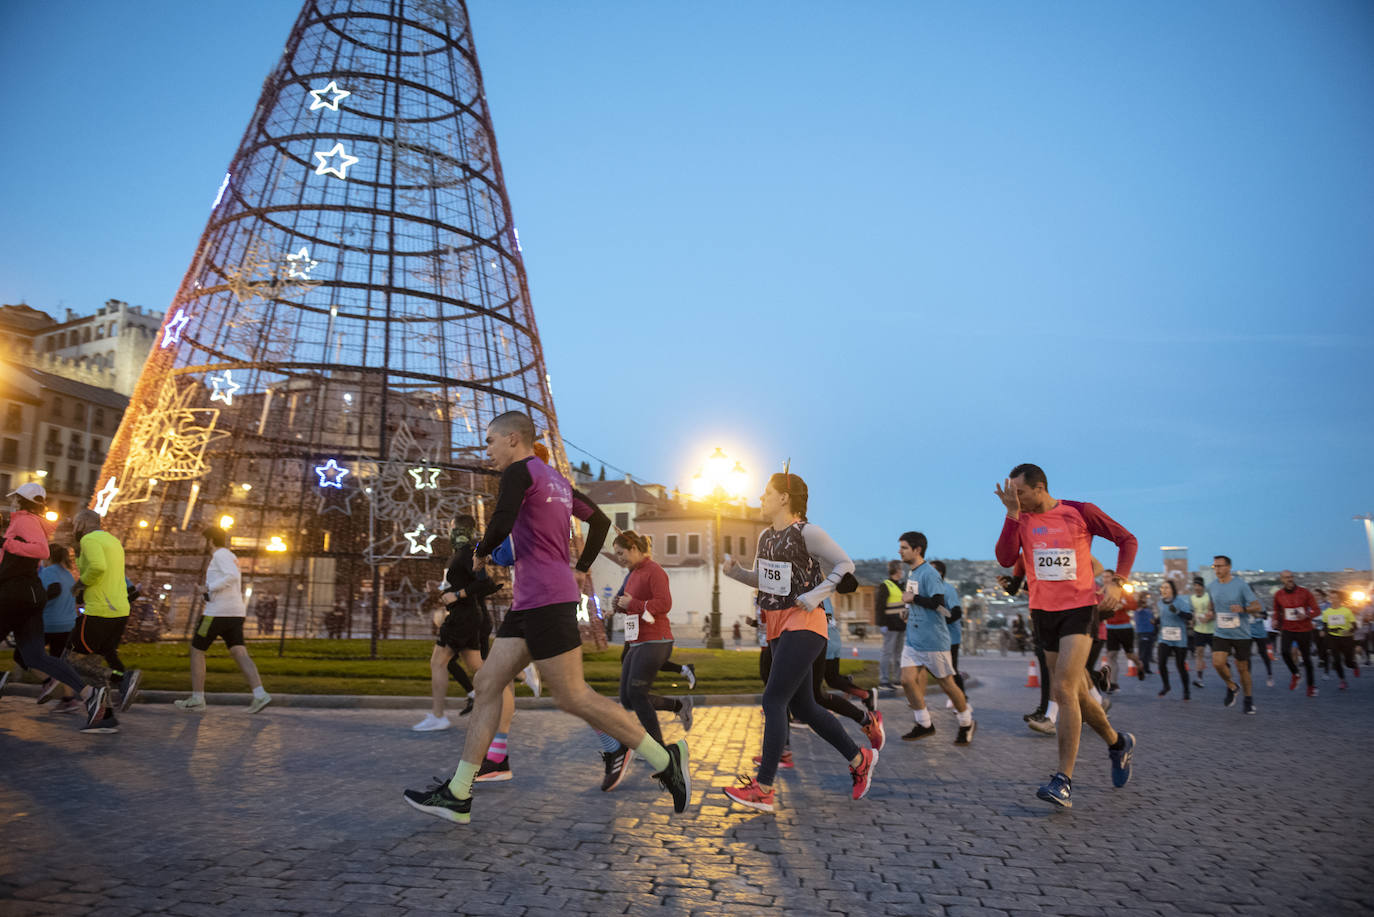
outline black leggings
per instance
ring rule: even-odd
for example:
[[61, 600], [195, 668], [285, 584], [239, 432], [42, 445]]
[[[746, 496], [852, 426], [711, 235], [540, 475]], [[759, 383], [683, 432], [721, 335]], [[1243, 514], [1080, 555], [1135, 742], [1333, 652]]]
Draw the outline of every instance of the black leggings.
[[826, 685], [847, 695], [866, 700], [870, 694], [870, 690], [859, 687], [850, 677], [839, 673], [839, 658], [827, 658], [825, 662], [824, 679]]
[[788, 726], [787, 713], [789, 709], [795, 717], [810, 726], [815, 733], [835, 748], [848, 762], [859, 754], [859, 749], [834, 716], [815, 701], [812, 683], [812, 664], [824, 651], [827, 638], [811, 631], [793, 630], [784, 632], [771, 642], [771, 664], [763, 696], [765, 722], [762, 758], [757, 777], [759, 783], [771, 786], [787, 738]]
[[823, 686], [828, 683], [827, 672], [830, 661], [835, 663], [836, 676], [838, 677], [838, 660], [825, 660], [826, 647], [822, 646], [821, 651], [813, 662], [811, 676], [814, 700], [823, 707], [832, 712], [847, 717], [862, 726], [867, 717], [866, 711], [859, 708], [844, 696], [831, 693]]
[[1262, 660], [1266, 669], [1267, 676], [1272, 679], [1273, 670], [1271, 661], [1268, 654], [1269, 646], [1267, 637], [1253, 637], [1255, 650]]
[[1292, 658], [1292, 648], [1295, 643], [1299, 648], [1305, 670], [1306, 682], [1309, 688], [1314, 686], [1314, 669], [1312, 659], [1312, 639], [1313, 633], [1309, 631], [1284, 631], [1281, 636], [1280, 647], [1280, 654], [1293, 676], [1298, 675], [1298, 668]]
[[1173, 646], [1161, 643], [1158, 647], [1158, 661], [1159, 673], [1166, 691], [1171, 689], [1168, 668], [1168, 662], [1171, 658], [1175, 661], [1185, 700], [1190, 698], [1190, 684], [1186, 666], [1188, 651], [1187, 646]]
[[1050, 700], [1051, 684], [1050, 674], [1048, 670], [1046, 656], [1041, 644], [1038, 639], [1033, 642], [1034, 651], [1039, 671], [1040, 695], [1040, 703], [1038, 709], [1042, 714], [1047, 711]]
[[1355, 644], [1353, 635], [1327, 635], [1330, 656], [1338, 678], [1343, 680], [1345, 676], [1342, 662], [1353, 671], [1356, 666], [1354, 656]]
[[648, 734], [659, 744], [664, 744], [658, 721], [654, 696], [649, 693], [655, 679], [663, 664], [671, 655], [673, 647], [672, 641], [633, 644], [628, 647], [623, 657], [619, 696], [622, 706], [633, 711]]
[[[44, 636], [42, 616], [45, 595], [39, 586], [40, 601], [27, 601], [26, 590], [19, 585], [11, 586], [12, 580], [6, 584], [5, 598], [12, 603], [0, 616], [0, 637], [8, 630], [13, 633], [17, 651], [24, 661], [25, 666], [54, 678], [71, 689], [78, 695], [85, 689], [85, 683], [79, 673], [65, 660], [48, 655], [44, 649]], [[39, 583], [38, 579], [34, 577], [32, 582]]]
[[954, 679], [961, 692], [967, 694], [964, 685], [964, 680], [958, 669], [958, 663], [960, 644], [955, 643], [951, 645], [951, 660], [954, 671]]

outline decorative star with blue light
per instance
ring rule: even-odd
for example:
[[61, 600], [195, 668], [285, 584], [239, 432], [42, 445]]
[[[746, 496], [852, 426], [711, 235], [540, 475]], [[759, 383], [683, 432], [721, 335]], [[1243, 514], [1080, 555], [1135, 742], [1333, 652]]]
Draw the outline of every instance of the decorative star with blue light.
[[232, 405], [233, 394], [243, 387], [241, 383], [233, 381], [231, 377], [231, 370], [226, 369], [222, 377], [211, 377], [210, 381], [214, 388], [209, 401], [222, 401], [227, 405]]
[[180, 341], [180, 337], [185, 327], [189, 321], [189, 317], [183, 308], [179, 308], [172, 319], [168, 323], [165, 328], [160, 346], [164, 348]]
[[342, 480], [351, 473], [347, 468], [339, 466], [336, 460], [331, 458], [321, 466], [317, 466], [313, 469], [319, 477], [319, 487], [330, 487], [342, 489]]

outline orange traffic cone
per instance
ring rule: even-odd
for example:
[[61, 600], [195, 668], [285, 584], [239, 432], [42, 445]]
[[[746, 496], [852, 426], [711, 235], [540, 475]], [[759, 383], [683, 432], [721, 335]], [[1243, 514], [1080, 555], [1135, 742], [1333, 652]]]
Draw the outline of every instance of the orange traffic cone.
[[1035, 659], [1030, 659], [1028, 666], [1028, 679], [1026, 685], [1029, 688], [1036, 688], [1040, 687], [1037, 663]]
[[1133, 678], [1138, 676], [1138, 671], [1134, 660], [1129, 660], [1128, 665], [1127, 677]]
[[852, 647], [852, 654], [855, 659], [859, 658], [859, 654], [857, 646]]

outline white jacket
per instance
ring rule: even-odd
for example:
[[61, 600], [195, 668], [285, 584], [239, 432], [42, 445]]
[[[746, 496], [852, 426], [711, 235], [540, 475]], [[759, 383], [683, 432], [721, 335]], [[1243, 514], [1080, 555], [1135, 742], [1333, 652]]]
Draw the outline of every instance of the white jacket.
[[246, 613], [240, 573], [235, 555], [227, 548], [218, 548], [213, 552], [206, 574], [206, 585], [210, 598], [203, 611], [204, 615], [214, 617], [244, 617]]

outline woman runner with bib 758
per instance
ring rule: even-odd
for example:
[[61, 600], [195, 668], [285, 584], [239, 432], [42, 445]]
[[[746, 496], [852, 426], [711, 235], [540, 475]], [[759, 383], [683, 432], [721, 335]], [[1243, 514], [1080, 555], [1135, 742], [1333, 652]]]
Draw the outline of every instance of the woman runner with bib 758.
[[755, 778], [741, 777], [741, 785], [723, 790], [735, 802], [762, 811], [773, 812], [775, 795], [772, 784], [788, 734], [788, 710], [848, 759], [853, 783], [852, 799], [858, 800], [867, 794], [878, 755], [875, 749], [860, 749], [831, 713], [816, 703], [812, 683], [812, 662], [824, 651], [827, 640], [827, 623], [822, 601], [834, 593], [843, 576], [854, 571], [854, 563], [824, 531], [806, 520], [808, 488], [798, 475], [779, 473], [770, 478], [761, 499], [761, 509], [772, 525], [759, 535], [755, 567], [746, 570], [731, 558], [723, 567], [725, 574], [758, 590], [758, 607], [765, 612], [772, 662], [763, 697], [765, 724], [761, 762]]

